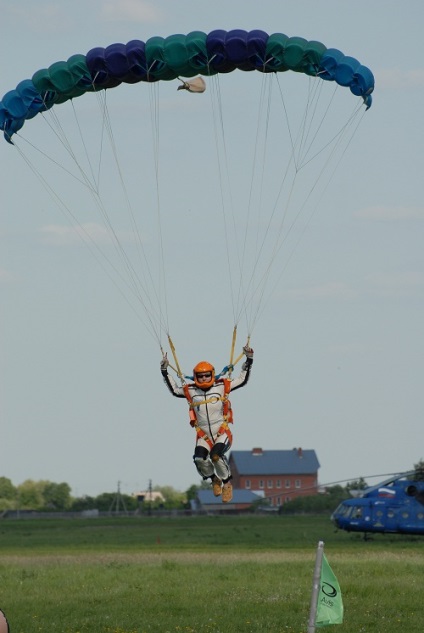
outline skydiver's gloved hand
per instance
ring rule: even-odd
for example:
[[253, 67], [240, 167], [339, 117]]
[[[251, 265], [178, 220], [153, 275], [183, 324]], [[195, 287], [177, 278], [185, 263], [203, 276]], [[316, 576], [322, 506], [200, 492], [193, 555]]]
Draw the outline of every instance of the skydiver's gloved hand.
[[246, 344], [243, 348], [243, 351], [246, 357], [246, 359], [242, 367], [244, 371], [248, 371], [251, 366], [253, 362], [254, 351], [253, 350], [250, 346]]
[[169, 361], [167, 357], [167, 353], [166, 352], [163, 356], [160, 364], [161, 372], [167, 372], [167, 369], [169, 365]]
[[254, 352], [254, 350], [250, 347], [247, 345], [243, 347], [243, 351], [246, 356], [247, 359], [253, 360]]

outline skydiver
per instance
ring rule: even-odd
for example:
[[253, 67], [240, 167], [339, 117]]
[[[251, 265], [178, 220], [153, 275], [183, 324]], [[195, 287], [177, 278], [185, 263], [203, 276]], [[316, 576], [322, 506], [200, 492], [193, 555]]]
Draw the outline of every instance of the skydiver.
[[222, 495], [222, 501], [227, 504], [232, 498], [231, 473], [229, 463], [225, 455], [231, 447], [232, 441], [232, 434], [228, 424], [232, 422], [232, 413], [231, 406], [228, 396], [229, 392], [244, 386], [249, 378], [254, 354], [253, 349], [246, 345], [243, 349], [246, 358], [239, 376], [234, 379], [226, 379], [216, 378], [214, 368], [209, 362], [203, 361], [194, 366], [193, 375], [194, 382], [178, 386], [172, 376], [168, 374], [169, 361], [165, 353], [160, 364], [162, 377], [172, 395], [181, 398], [186, 398], [189, 404], [190, 424], [196, 431], [196, 443], [193, 458], [197, 471], [204, 480], [212, 479], [213, 494], [217, 497]]

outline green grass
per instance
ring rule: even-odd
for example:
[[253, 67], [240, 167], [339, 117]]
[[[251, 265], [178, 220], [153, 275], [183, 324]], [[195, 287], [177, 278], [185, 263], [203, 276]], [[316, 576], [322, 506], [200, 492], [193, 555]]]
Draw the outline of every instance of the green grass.
[[424, 618], [420, 609], [424, 584], [424, 539], [381, 535], [365, 543], [360, 537], [334, 531], [327, 517], [287, 517], [273, 516], [225, 517], [191, 517], [159, 519], [154, 517], [75, 520], [28, 520], [0, 522], [0, 605], [9, 619], [12, 633], [228, 633], [306, 633], [316, 545], [319, 539], [324, 540], [326, 555], [341, 585], [345, 610], [345, 622], [336, 629], [344, 633], [422, 633]]

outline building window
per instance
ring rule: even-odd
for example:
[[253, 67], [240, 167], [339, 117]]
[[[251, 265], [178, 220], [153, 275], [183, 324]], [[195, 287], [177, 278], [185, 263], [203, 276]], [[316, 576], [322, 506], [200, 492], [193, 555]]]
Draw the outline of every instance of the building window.
[[285, 482], [285, 488], [290, 488], [290, 479], [286, 479]]
[[246, 489], [250, 489], [251, 487], [251, 483], [250, 479], [246, 479], [245, 483], [245, 487]]
[[281, 479], [277, 479], [276, 482], [276, 486], [277, 488], [281, 488]]
[[259, 483], [259, 488], [262, 489], [265, 487], [264, 484], [264, 480], [260, 480]]
[[301, 481], [300, 479], [296, 479], [295, 482], [295, 488], [297, 488], [297, 489], [301, 488]]
[[270, 478], [267, 482], [267, 487], [268, 489], [272, 489], [273, 487], [273, 480], [270, 480]]

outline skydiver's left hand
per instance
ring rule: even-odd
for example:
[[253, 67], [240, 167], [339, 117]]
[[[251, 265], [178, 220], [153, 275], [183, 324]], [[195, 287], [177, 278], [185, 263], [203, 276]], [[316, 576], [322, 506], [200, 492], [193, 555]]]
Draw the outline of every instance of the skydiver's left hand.
[[247, 345], [243, 347], [243, 351], [246, 356], [247, 359], [249, 359], [253, 360], [254, 352], [254, 350], [250, 347]]

